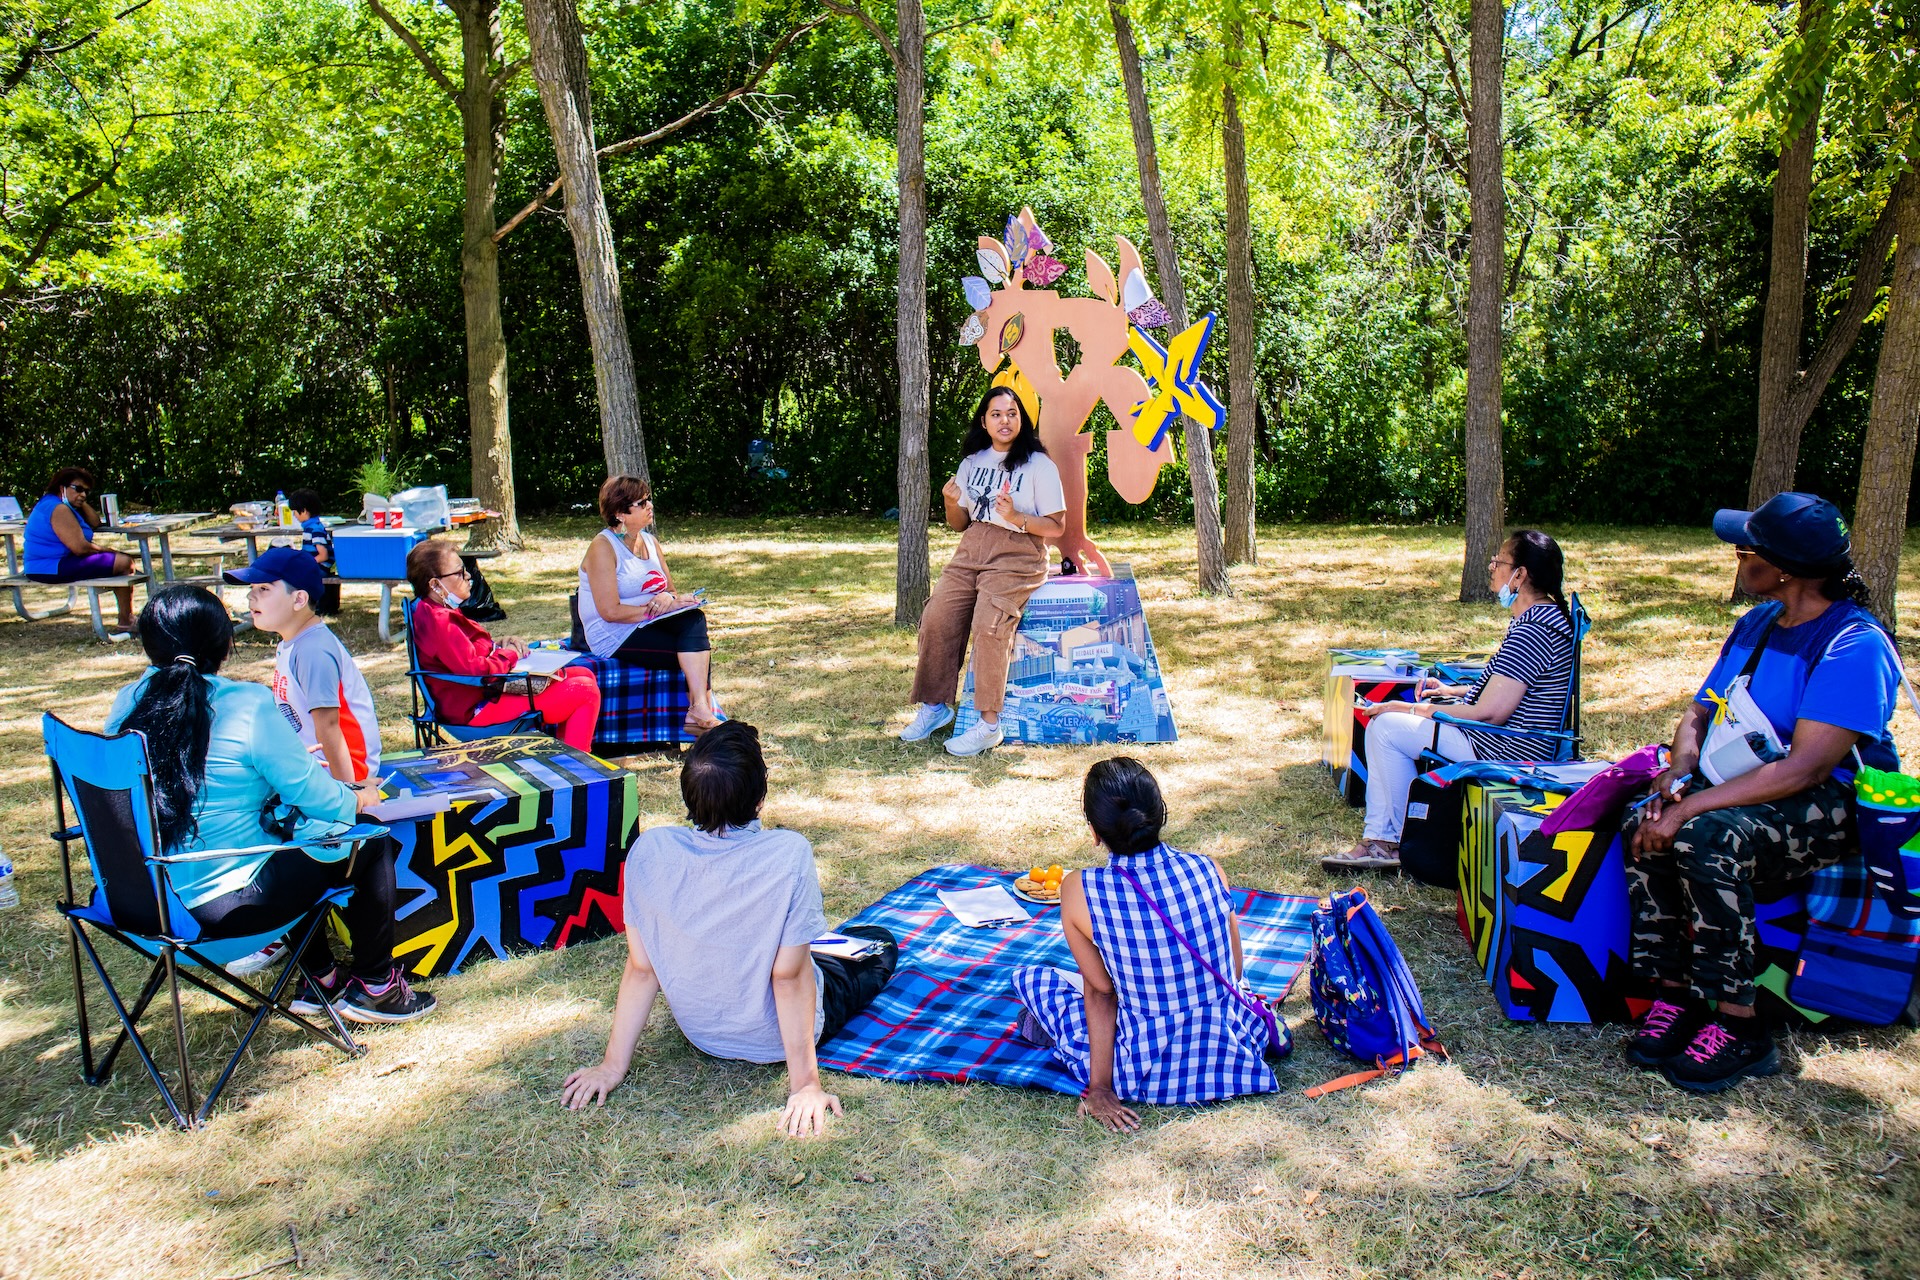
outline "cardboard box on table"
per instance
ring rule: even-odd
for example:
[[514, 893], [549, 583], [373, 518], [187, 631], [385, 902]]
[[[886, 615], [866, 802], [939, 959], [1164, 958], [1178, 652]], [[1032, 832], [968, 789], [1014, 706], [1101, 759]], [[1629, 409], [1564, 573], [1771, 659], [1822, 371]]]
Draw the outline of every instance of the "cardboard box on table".
[[454, 797], [451, 809], [417, 821], [389, 824], [399, 847], [395, 958], [417, 976], [456, 972], [472, 959], [561, 947], [623, 931], [623, 859], [638, 827], [637, 779], [625, 770], [543, 736], [493, 738], [384, 757], [390, 776], [384, 792], [445, 793]]
[[[1648, 1002], [1629, 970], [1630, 917], [1622, 845], [1616, 827], [1543, 834], [1540, 824], [1571, 792], [1497, 781], [1463, 781], [1465, 794], [1459, 883], [1461, 924], [1479, 966], [1507, 1017], [1519, 1020], [1553, 1022], [1627, 1021], [1645, 1012]], [[1606, 766], [1598, 764], [1557, 768], [1587, 773]]]
[[1323, 690], [1323, 732], [1322, 765], [1333, 775], [1335, 786], [1350, 806], [1364, 806], [1367, 771], [1364, 750], [1365, 731], [1372, 714], [1356, 707], [1356, 696], [1372, 702], [1411, 701], [1413, 685], [1424, 676], [1436, 675], [1450, 683], [1470, 683], [1478, 678], [1491, 656], [1485, 653], [1423, 652], [1410, 649], [1371, 649], [1330, 648]]

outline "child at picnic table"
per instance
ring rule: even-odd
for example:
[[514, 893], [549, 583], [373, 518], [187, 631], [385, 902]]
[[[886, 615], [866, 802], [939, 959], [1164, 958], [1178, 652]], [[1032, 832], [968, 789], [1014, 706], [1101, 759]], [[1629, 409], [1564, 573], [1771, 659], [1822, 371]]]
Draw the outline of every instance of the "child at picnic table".
[[1263, 1058], [1267, 1032], [1245, 995], [1228, 991], [1223, 977], [1243, 985], [1241, 940], [1224, 872], [1214, 859], [1177, 850], [1161, 840], [1167, 811], [1156, 779], [1138, 760], [1115, 756], [1091, 767], [1083, 786], [1083, 810], [1096, 845], [1109, 854], [1107, 866], [1069, 872], [1061, 881], [1061, 923], [1079, 972], [1039, 966], [1015, 969], [1012, 986], [1025, 1009], [1019, 1033], [1030, 1042], [1047, 1046], [1085, 1089], [1077, 1110], [1115, 1131], [1133, 1131], [1140, 1120], [1122, 1100], [1159, 1104], [1189, 1104], [1278, 1089], [1276, 1077]]
[[[323, 575], [333, 573], [335, 560], [332, 531], [322, 518], [321, 501], [317, 492], [309, 487], [293, 490], [288, 496], [288, 505], [303, 534], [301, 550], [312, 557], [321, 566]], [[340, 586], [336, 583], [325, 585], [314, 606], [321, 615], [333, 616], [340, 611]]]
[[839, 1099], [821, 1086], [815, 1047], [837, 1033], [887, 985], [897, 963], [898, 946], [891, 932], [876, 926], [846, 926], [842, 934], [881, 943], [879, 951], [856, 959], [812, 954], [809, 944], [828, 930], [818, 875], [809, 841], [796, 832], [761, 826], [767, 774], [756, 728], [729, 720], [704, 733], [688, 752], [679, 783], [692, 825], [655, 827], [636, 838], [625, 863], [624, 914], [629, 949], [604, 1058], [565, 1077], [562, 1100], [570, 1110], [599, 1103], [624, 1080], [657, 995], [664, 992], [680, 1030], [696, 1048], [715, 1057], [788, 1066], [789, 1092], [779, 1129], [792, 1138], [824, 1133], [828, 1114], [843, 1114]]

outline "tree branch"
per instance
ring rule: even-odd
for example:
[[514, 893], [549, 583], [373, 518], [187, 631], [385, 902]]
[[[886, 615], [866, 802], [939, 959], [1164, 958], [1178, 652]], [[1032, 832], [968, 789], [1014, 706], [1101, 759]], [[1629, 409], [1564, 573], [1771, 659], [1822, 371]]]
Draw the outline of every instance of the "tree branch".
[[[746, 80], [679, 118], [645, 134], [601, 147], [595, 153], [597, 159], [616, 157], [662, 140], [704, 117], [718, 112], [733, 102], [753, 92], [790, 44], [826, 21], [829, 15], [823, 15], [789, 30], [774, 43], [767, 55]], [[556, 177], [543, 192], [507, 220], [491, 237], [497, 245], [511, 232], [548, 203], [564, 187], [564, 177]]]
[[1854, 345], [1865, 320], [1877, 303], [1884, 266], [1895, 235], [1896, 209], [1891, 193], [1875, 224], [1862, 244], [1848, 298], [1809, 366], [1790, 382], [1786, 395], [1797, 405], [1804, 404], [1809, 415], [1828, 383]]
[[896, 44], [858, 0], [820, 0], [824, 7], [834, 14], [855, 19], [867, 28], [887, 54], [897, 73], [903, 70], [902, 57]]
[[1431, 125], [1424, 110], [1416, 108], [1387, 89], [1361, 62], [1348, 47], [1339, 41], [1327, 38], [1327, 46], [1342, 56], [1379, 96], [1397, 108], [1405, 119], [1416, 127], [1438, 149], [1444, 164], [1465, 182], [1466, 169], [1444, 136]]
[[450, 77], [415, 34], [378, 0], [367, 0], [369, 7], [411, 51], [430, 77], [451, 97], [457, 99], [460, 92]]
[[[37, 33], [35, 40], [24, 47], [14, 68], [0, 79], [0, 97], [4, 97], [19, 85], [31, 71], [35, 62], [48, 60], [83, 46], [100, 36], [106, 29], [151, 4], [154, 0], [139, 0], [116, 14], [108, 23], [66, 43], [58, 45], [45, 45], [46, 35]], [[58, 27], [63, 30], [66, 24], [62, 23]]]
[[520, 58], [506, 65], [491, 78], [490, 87], [492, 94], [496, 95], [516, 76], [530, 65], [530, 58]]

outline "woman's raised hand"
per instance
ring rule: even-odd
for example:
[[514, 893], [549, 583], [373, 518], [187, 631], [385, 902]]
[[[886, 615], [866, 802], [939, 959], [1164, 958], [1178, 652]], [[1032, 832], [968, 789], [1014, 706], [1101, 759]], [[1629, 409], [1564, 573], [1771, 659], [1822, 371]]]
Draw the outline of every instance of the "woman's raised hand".
[[949, 478], [941, 490], [943, 497], [958, 506], [965, 506], [965, 498], [957, 480]]
[[994, 510], [998, 517], [1011, 523], [1015, 514], [1015, 509], [1009, 491], [1004, 488], [996, 494], [994, 501]]

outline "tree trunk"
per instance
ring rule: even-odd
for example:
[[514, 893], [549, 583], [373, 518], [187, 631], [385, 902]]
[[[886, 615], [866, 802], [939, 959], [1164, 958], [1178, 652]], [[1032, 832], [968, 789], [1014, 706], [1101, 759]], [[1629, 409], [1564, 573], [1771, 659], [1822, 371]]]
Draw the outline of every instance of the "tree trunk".
[[[1759, 361], [1757, 441], [1748, 494], [1749, 510], [1775, 495], [1793, 488], [1802, 433], [1808, 415], [1795, 415], [1792, 393], [1800, 368], [1807, 267], [1810, 191], [1819, 130], [1819, 102], [1810, 117], [1781, 151], [1774, 186], [1770, 268]], [[1811, 20], [1811, 9], [1803, 0], [1799, 8], [1799, 27], [1804, 35]]]
[[528, 0], [524, 6], [533, 68], [566, 190], [565, 215], [575, 250], [592, 352], [605, 458], [609, 475], [627, 474], [649, 479], [631, 350], [621, 298], [618, 264], [598, 169], [592, 122], [586, 45], [574, 0]]
[[[1151, 113], [1137, 47], [1124, 0], [1108, 0], [1126, 94], [1143, 200], [1154, 252], [1161, 298], [1172, 317], [1173, 333], [1184, 332], [1188, 319], [1183, 285], [1169, 219], [1161, 190]], [[1182, 418], [1192, 495], [1194, 500], [1199, 586], [1208, 594], [1231, 594], [1222, 533], [1217, 475], [1208, 431], [1185, 414]]]
[[1229, 402], [1226, 510], [1224, 551], [1227, 564], [1253, 564], [1257, 558], [1255, 502], [1255, 441], [1254, 370], [1257, 328], [1245, 135], [1234, 88], [1228, 84], [1223, 93], [1223, 146], [1225, 162], [1229, 364]]
[[1471, 0], [1470, 35], [1471, 106], [1468, 161], [1471, 226], [1468, 314], [1468, 381], [1465, 420], [1465, 544], [1460, 596], [1462, 602], [1490, 599], [1486, 567], [1503, 539], [1504, 487], [1502, 448], [1502, 322], [1504, 258], [1504, 184], [1502, 107], [1504, 12], [1501, 0]]
[[1905, 530], [1917, 438], [1920, 434], [1920, 180], [1911, 169], [1899, 179], [1892, 197], [1896, 210], [1897, 249], [1866, 433], [1852, 535], [1854, 563], [1872, 593], [1875, 610], [1891, 629], [1896, 623], [1898, 571]]
[[457, 101], [463, 128], [464, 197], [461, 275], [466, 331], [472, 494], [483, 506], [500, 512], [501, 518], [475, 527], [468, 545], [516, 549], [524, 545], [517, 523], [509, 418], [507, 349], [504, 337], [497, 250], [493, 237], [499, 166], [503, 152], [506, 118], [492, 77], [505, 60], [497, 0], [473, 0], [455, 7], [462, 29], [462, 86]]
[[899, 235], [897, 278], [896, 348], [899, 383], [899, 437], [897, 471], [898, 523], [895, 624], [902, 627], [916, 627], [930, 593], [929, 527], [931, 489], [928, 453], [930, 406], [930, 361], [927, 316], [927, 199], [924, 163], [924, 89], [925, 21], [921, 0], [897, 0], [896, 133]]

